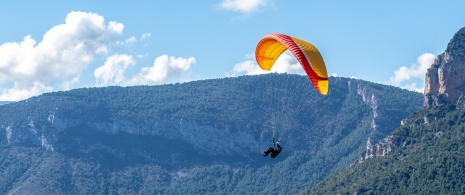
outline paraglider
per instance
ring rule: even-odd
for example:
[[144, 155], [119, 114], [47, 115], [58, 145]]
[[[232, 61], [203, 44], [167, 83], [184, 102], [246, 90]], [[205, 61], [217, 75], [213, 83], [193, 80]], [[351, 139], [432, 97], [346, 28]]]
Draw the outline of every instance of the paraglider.
[[256, 60], [261, 69], [269, 71], [272, 67], [277, 59], [284, 51], [289, 50], [302, 66], [307, 75], [315, 88], [321, 95], [326, 95], [328, 91], [328, 77], [326, 67], [323, 59], [320, 53], [314, 45], [304, 40], [283, 34], [276, 33], [274, 34], [270, 34], [265, 36], [258, 42], [255, 53]]
[[271, 147], [266, 151], [265, 150], [263, 156], [267, 157], [271, 152], [271, 158], [275, 158], [282, 150], [282, 148], [280, 144], [280, 142], [275, 142], [273, 137], [273, 146]]
[[[263, 37], [258, 43], [256, 47], [255, 55], [257, 63], [262, 70], [270, 71], [279, 56], [288, 49], [301, 65], [314, 87], [321, 95], [327, 95], [328, 91], [328, 77], [325, 63], [320, 53], [314, 45], [304, 40], [284, 34], [275, 33], [273, 34], [269, 34]], [[279, 142], [275, 142], [273, 137], [273, 146], [264, 152], [263, 156], [267, 157], [269, 153], [273, 159], [283, 150]], [[274, 138], [276, 121], [272, 121], [273, 128], [273, 136]], [[277, 113], [271, 113], [273, 120], [280, 117], [276, 117]], [[271, 109], [275, 111], [279, 109]], [[271, 105], [276, 106], [276, 103]], [[278, 110], [284, 110], [283, 108]]]

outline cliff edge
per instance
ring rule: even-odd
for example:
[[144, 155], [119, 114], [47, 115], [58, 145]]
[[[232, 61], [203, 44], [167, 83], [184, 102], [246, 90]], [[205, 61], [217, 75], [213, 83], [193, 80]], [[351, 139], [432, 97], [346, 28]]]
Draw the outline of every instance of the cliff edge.
[[428, 108], [445, 103], [455, 103], [461, 101], [463, 101], [465, 92], [465, 26], [455, 34], [449, 43], [445, 52], [438, 56], [433, 64], [427, 71], [425, 80], [425, 84], [424, 99], [425, 97], [424, 107]]

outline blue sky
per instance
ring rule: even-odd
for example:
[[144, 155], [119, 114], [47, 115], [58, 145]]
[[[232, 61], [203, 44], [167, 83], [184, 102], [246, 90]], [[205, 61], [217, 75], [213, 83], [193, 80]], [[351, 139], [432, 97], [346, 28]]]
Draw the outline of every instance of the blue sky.
[[[325, 60], [330, 76], [353, 77], [379, 83], [393, 85], [412, 90], [422, 91], [424, 87], [424, 74], [436, 56], [443, 52], [455, 32], [465, 26], [465, 0], [447, 0], [371, 1], [367, 0], [349, 1], [254, 0], [160, 1], [86, 1], [28, 1], [20, 0], [4, 2], [0, 7], [0, 101], [17, 101], [46, 92], [68, 90], [76, 88], [109, 86], [154, 85], [259, 73], [254, 57], [255, 45], [265, 34], [280, 33], [291, 35], [311, 42], [319, 49]], [[294, 58], [288, 53], [284, 53], [277, 62], [273, 71], [303, 74]]]

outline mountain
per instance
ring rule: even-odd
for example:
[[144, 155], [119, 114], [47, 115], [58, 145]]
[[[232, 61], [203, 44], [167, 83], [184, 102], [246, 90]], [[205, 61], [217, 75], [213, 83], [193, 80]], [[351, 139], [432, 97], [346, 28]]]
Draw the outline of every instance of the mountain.
[[[0, 194], [213, 194], [295, 194], [355, 161], [362, 152], [398, 127], [403, 119], [422, 108], [422, 94], [389, 86], [353, 79], [331, 77], [328, 96], [319, 95], [305, 76], [282, 74], [263, 75], [195, 81], [187, 83], [152, 86], [85, 88], [62, 92], [47, 93], [33, 98], [0, 106]], [[284, 149], [278, 157], [273, 159], [263, 157], [261, 152], [271, 145], [272, 136], [280, 140]]]
[[440, 105], [416, 113], [404, 120], [404, 124], [390, 135], [387, 139], [395, 148], [383, 157], [378, 157], [367, 160], [365, 162], [348, 167], [306, 190], [303, 194], [461, 194], [465, 193], [465, 183], [463, 179], [465, 175], [464, 167], [465, 163], [465, 104], [456, 105], [452, 104]]
[[376, 144], [368, 148], [351, 166], [313, 186], [305, 191], [306, 194], [324, 194], [328, 193], [336, 194], [465, 194], [465, 182], [463, 182], [465, 157], [465, 132], [465, 104], [464, 100], [465, 84], [465, 28], [461, 28], [453, 37], [449, 43], [445, 52], [439, 55], [426, 74], [426, 84], [424, 98], [424, 109], [403, 120], [399, 128]]

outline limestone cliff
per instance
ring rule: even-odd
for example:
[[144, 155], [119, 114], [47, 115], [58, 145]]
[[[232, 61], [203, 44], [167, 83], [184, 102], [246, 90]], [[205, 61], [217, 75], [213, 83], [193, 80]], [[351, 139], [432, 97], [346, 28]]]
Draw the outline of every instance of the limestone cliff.
[[[437, 56], [436, 60], [428, 70], [426, 74], [425, 82], [426, 82], [424, 94], [424, 107], [428, 108], [446, 103], [457, 103], [464, 100], [465, 96], [465, 26], [455, 34], [449, 43], [445, 52]], [[371, 158], [379, 156], [384, 156], [395, 148], [398, 147], [402, 147], [406, 144], [398, 141], [399, 139], [390, 135], [376, 144], [371, 145], [370, 138], [367, 142], [367, 150], [362, 154], [359, 157], [355, 163], [362, 163]], [[429, 124], [429, 121], [433, 121], [438, 118], [434, 116], [425, 116], [423, 117], [419, 117], [408, 120], [405, 119], [401, 121], [401, 126], [414, 126], [424, 124]]]
[[455, 34], [449, 43], [444, 53], [440, 54], [432, 65], [427, 71], [425, 81], [426, 81], [424, 95], [425, 101], [424, 106], [427, 108], [445, 103], [455, 103], [463, 100], [465, 92], [465, 26]]

